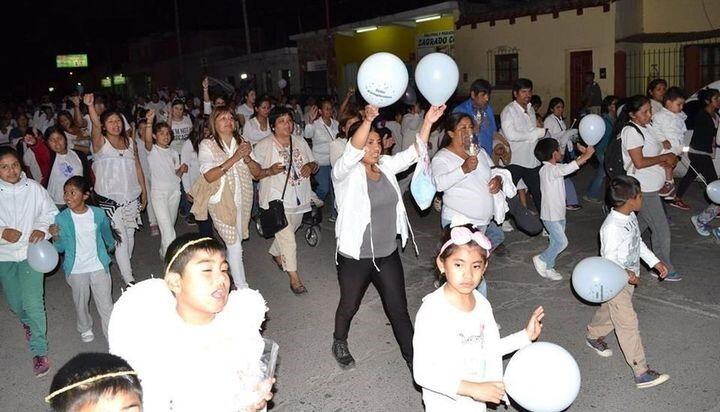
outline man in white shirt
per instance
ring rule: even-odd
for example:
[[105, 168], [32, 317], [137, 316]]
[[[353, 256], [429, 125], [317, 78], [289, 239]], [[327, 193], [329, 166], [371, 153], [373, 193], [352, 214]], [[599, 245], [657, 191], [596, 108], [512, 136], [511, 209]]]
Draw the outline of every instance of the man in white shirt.
[[532, 195], [534, 205], [539, 213], [541, 209], [541, 201], [540, 182], [538, 173], [541, 166], [534, 154], [534, 149], [538, 140], [546, 135], [547, 129], [537, 127], [536, 116], [530, 102], [533, 86], [529, 79], [521, 78], [514, 83], [512, 91], [514, 100], [501, 111], [501, 128], [504, 135], [510, 144], [512, 155], [510, 163], [507, 168], [511, 173], [515, 185], [522, 179]]

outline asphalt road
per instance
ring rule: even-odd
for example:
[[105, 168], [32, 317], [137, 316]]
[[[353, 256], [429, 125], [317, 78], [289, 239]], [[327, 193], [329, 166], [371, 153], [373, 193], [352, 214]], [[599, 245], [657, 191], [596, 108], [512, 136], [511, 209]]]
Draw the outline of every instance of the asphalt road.
[[[607, 339], [615, 354], [609, 358], [601, 358], [584, 345], [584, 330], [596, 308], [581, 302], [572, 294], [569, 276], [575, 264], [585, 257], [598, 254], [597, 233], [604, 217], [598, 205], [586, 203], [581, 211], [567, 213], [569, 247], [558, 259], [558, 270], [566, 275], [563, 281], [553, 282], [540, 278], [532, 268], [531, 257], [546, 248], [546, 237], [530, 238], [518, 232], [507, 233], [506, 254], [493, 256], [488, 270], [489, 296], [503, 336], [523, 328], [533, 308], [543, 304], [546, 314], [541, 340], [557, 343], [573, 354], [582, 372], [582, 388], [570, 411], [666, 411], [671, 410], [720, 411], [720, 291], [720, 245], [697, 235], [689, 222], [690, 213], [670, 208], [674, 263], [685, 279], [678, 283], [658, 282], [643, 272], [634, 300], [648, 361], [655, 370], [671, 374], [670, 382], [651, 389], [636, 390], [630, 369], [625, 363], [613, 334]], [[259, 289], [268, 302], [269, 311], [264, 334], [281, 345], [275, 396], [271, 411], [422, 411], [421, 395], [414, 388], [375, 289], [370, 287], [350, 330], [349, 345], [357, 363], [353, 370], [340, 370], [331, 354], [333, 318], [339, 295], [333, 258], [335, 244], [332, 225], [323, 221], [322, 242], [313, 249], [298, 235], [299, 271], [310, 293], [299, 297], [291, 294], [287, 277], [276, 269], [266, 253], [270, 243], [254, 234], [244, 245], [247, 277], [251, 287]], [[54, 372], [77, 352], [107, 350], [96, 313], [95, 342], [82, 344], [75, 327], [75, 317], [70, 291], [61, 272], [47, 276], [45, 285], [51, 374], [36, 380], [21, 326], [3, 300], [0, 304], [0, 411], [47, 411], [44, 401]], [[421, 217], [410, 207], [411, 220], [420, 252], [419, 258], [409, 246], [402, 255], [405, 271], [410, 315], [413, 319], [423, 296], [433, 290], [432, 263], [439, 233], [439, 214], [433, 211]], [[133, 263], [138, 280], [163, 273], [158, 255], [159, 237], [150, 238], [147, 230], [138, 233]], [[699, 185], [686, 198], [698, 212], [704, 204]], [[575, 178], [578, 188], [584, 187], [590, 170], [585, 170]], [[113, 267], [115, 299], [121, 293], [119, 276]], [[178, 223], [178, 232], [194, 230], [183, 223]]]

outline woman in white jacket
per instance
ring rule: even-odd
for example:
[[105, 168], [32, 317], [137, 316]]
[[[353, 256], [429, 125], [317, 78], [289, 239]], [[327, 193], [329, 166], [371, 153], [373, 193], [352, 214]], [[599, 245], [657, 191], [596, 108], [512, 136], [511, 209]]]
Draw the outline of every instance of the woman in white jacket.
[[49, 227], [58, 211], [47, 191], [37, 182], [27, 178], [21, 167], [21, 158], [14, 149], [3, 146], [0, 150], [0, 224], [0, 281], [6, 301], [21, 322], [33, 356], [33, 371], [37, 377], [45, 376], [49, 369], [46, 332], [47, 324], [44, 302], [44, 274], [32, 269], [28, 263], [27, 252], [29, 244], [50, 238]]
[[338, 275], [341, 295], [335, 317], [334, 341], [332, 347], [333, 355], [342, 368], [354, 365], [354, 360], [348, 349], [347, 339], [351, 321], [358, 309], [367, 288], [371, 282], [376, 286], [404, 358], [411, 368], [412, 362], [412, 340], [413, 330], [407, 309], [404, 275], [395, 237], [400, 234], [404, 248], [410, 229], [400, 190], [395, 175], [418, 161], [418, 145], [427, 144], [432, 124], [439, 119], [445, 109], [445, 105], [431, 107], [426, 115], [416, 143], [405, 150], [393, 156], [381, 156], [382, 146], [381, 137], [371, 129], [372, 122], [378, 114], [377, 107], [367, 106], [363, 123], [353, 135], [343, 154], [333, 168], [333, 180], [337, 198], [338, 216], [336, 224]]

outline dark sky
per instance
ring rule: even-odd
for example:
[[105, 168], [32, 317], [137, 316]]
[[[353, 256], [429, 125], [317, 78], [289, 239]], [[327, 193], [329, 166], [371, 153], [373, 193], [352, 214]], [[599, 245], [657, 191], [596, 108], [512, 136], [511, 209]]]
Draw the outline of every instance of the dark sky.
[[[6, 94], [10, 91], [15, 95], [38, 81], [45, 82], [56, 74], [54, 55], [69, 53], [88, 53], [91, 66], [94, 59], [103, 59], [109, 52], [115, 66], [126, 60], [128, 40], [150, 33], [174, 31], [174, 15], [173, 0], [128, 0], [122, 1], [88, 0], [5, 0], [2, 8], [3, 22], [0, 27], [3, 43], [3, 74], [0, 78], [0, 93]], [[265, 31], [263, 44], [269, 48], [283, 46], [288, 43], [287, 36], [294, 33], [325, 28], [325, 0], [247, 0], [248, 16], [251, 27], [261, 27]], [[243, 27], [241, 0], [177, 0], [180, 11], [180, 28], [184, 31]], [[440, 0], [330, 0], [331, 25], [337, 25], [432, 4]]]

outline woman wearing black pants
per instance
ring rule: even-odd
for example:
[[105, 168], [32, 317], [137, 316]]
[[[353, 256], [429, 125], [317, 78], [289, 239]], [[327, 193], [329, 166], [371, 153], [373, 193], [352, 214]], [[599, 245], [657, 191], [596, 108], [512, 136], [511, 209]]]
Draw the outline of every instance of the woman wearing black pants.
[[382, 138], [370, 127], [378, 113], [377, 107], [367, 105], [364, 120], [353, 125], [347, 134], [352, 137], [343, 154], [336, 162], [331, 173], [337, 198], [338, 216], [336, 224], [338, 276], [341, 295], [336, 313], [332, 353], [341, 367], [349, 367], [355, 364], [348, 348], [347, 338], [351, 322], [370, 283], [374, 284], [379, 294], [404, 358], [410, 367], [413, 356], [412, 346], [413, 328], [407, 309], [404, 274], [397, 248], [396, 237], [400, 235], [404, 248], [410, 231], [409, 223], [395, 175], [418, 161], [418, 145], [427, 144], [432, 124], [442, 115], [445, 105], [439, 107], [433, 106], [428, 110], [416, 143], [409, 148], [392, 156], [382, 156]]
[[671, 205], [682, 210], [689, 210], [689, 206], [681, 199], [697, 175], [695, 170], [703, 176], [705, 180], [709, 183], [718, 179], [713, 160], [714, 147], [720, 118], [717, 113], [720, 108], [720, 90], [707, 88], [700, 91], [697, 99], [703, 103], [704, 109], [696, 115], [693, 133], [688, 154], [691, 166], [679, 184], [675, 199]]

